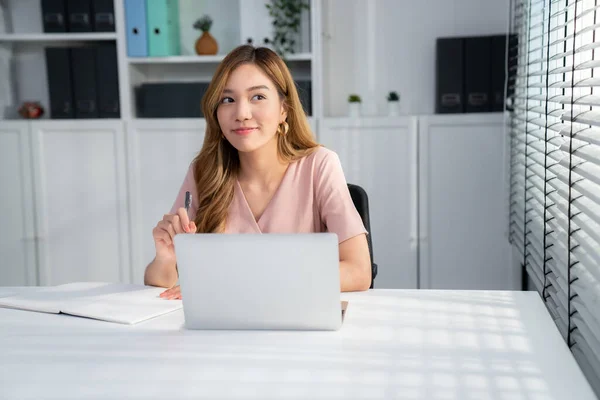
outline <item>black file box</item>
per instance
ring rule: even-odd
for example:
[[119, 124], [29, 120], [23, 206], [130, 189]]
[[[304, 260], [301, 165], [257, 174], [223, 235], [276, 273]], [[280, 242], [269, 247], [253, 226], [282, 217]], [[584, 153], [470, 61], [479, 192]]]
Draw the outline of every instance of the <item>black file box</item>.
[[482, 37], [469, 37], [465, 38], [464, 47], [464, 61], [465, 72], [464, 77], [465, 81], [465, 111], [469, 113], [482, 112], [489, 112], [491, 109], [490, 95], [491, 91], [491, 37], [486, 36]]
[[491, 111], [503, 111], [504, 107], [504, 99], [506, 84], [506, 73], [507, 63], [506, 58], [507, 52], [506, 43], [507, 45], [506, 36], [502, 35], [499, 35], [491, 37], [491, 89], [490, 93]]
[[201, 107], [201, 101], [204, 94], [208, 88], [208, 83], [204, 82], [167, 82], [163, 83], [148, 83], [138, 86], [135, 91], [136, 98], [137, 118], [202, 118], [204, 117]]
[[68, 31], [65, 0], [41, 0], [41, 7], [43, 31], [46, 33], [63, 33]]
[[92, 5], [91, 0], [67, 0], [67, 8], [68, 18], [69, 32], [93, 32], [92, 9]]
[[99, 112], [97, 102], [96, 79], [96, 48], [92, 47], [79, 47], [71, 49], [71, 66], [73, 78], [73, 87], [75, 110], [75, 118], [99, 118]]
[[113, 43], [99, 44], [96, 50], [96, 86], [98, 110], [100, 118], [120, 118], [119, 86], [116, 44]]
[[69, 119], [75, 117], [73, 99], [72, 78], [72, 74], [69, 49], [63, 47], [59, 48], [45, 47], [46, 68], [48, 87], [50, 115], [50, 119]]
[[465, 111], [464, 96], [464, 88], [463, 81], [464, 77], [463, 65], [464, 43], [463, 38], [438, 38], [436, 44], [436, 113], [461, 113]]
[[309, 80], [297, 80], [296, 85], [300, 101], [307, 116], [312, 116], [312, 82]]
[[115, 26], [114, 7], [113, 0], [94, 0], [93, 7], [93, 18], [94, 30], [97, 32], [115, 32]]

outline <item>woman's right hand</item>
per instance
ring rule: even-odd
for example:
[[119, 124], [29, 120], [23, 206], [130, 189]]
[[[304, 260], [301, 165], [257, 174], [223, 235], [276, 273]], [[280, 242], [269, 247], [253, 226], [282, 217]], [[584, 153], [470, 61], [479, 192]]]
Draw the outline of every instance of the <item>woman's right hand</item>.
[[174, 239], [175, 235], [181, 233], [196, 233], [196, 226], [194, 221], [190, 221], [186, 209], [182, 207], [178, 209], [176, 214], [165, 214], [162, 220], [158, 222], [158, 223], [153, 230], [153, 235], [156, 251], [156, 259], [166, 261], [175, 261]]

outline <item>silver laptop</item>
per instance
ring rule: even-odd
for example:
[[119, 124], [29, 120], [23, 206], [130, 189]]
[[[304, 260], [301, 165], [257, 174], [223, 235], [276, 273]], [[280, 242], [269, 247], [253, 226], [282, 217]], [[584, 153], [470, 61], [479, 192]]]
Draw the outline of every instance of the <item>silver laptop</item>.
[[293, 330], [338, 330], [342, 323], [340, 287], [338, 237], [332, 233], [307, 234], [177, 234], [174, 241], [181, 289], [186, 329]]

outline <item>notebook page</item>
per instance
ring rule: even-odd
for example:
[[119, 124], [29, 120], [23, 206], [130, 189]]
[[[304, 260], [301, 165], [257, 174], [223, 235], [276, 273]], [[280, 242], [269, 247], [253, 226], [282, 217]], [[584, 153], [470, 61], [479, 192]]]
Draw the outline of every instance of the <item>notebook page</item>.
[[141, 286], [135, 287], [129, 286], [120, 291], [88, 298], [82, 298], [64, 305], [61, 311], [67, 314], [125, 324], [134, 324], [181, 309], [182, 305], [182, 300], [168, 300], [160, 298], [159, 295], [166, 289], [162, 288], [146, 287]]
[[73, 301], [75, 299], [90, 296], [91, 293], [101, 293], [108, 284], [99, 282], [81, 282], [79, 283], [72, 283], [63, 285], [46, 287], [41, 287], [34, 291], [30, 291], [12, 296], [4, 297], [0, 297], [0, 307], [10, 308], [49, 313], [59, 313], [62, 306], [65, 302]]

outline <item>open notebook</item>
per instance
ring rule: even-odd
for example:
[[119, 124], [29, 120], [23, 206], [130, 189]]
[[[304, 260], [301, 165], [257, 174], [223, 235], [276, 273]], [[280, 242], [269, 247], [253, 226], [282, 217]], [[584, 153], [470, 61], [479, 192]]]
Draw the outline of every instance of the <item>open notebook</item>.
[[35, 291], [7, 297], [0, 297], [0, 307], [57, 314], [61, 313], [111, 322], [126, 324], [135, 324], [182, 308], [182, 300], [165, 300], [158, 296], [166, 289], [142, 285], [98, 282], [79, 282], [49, 287], [41, 287]]

